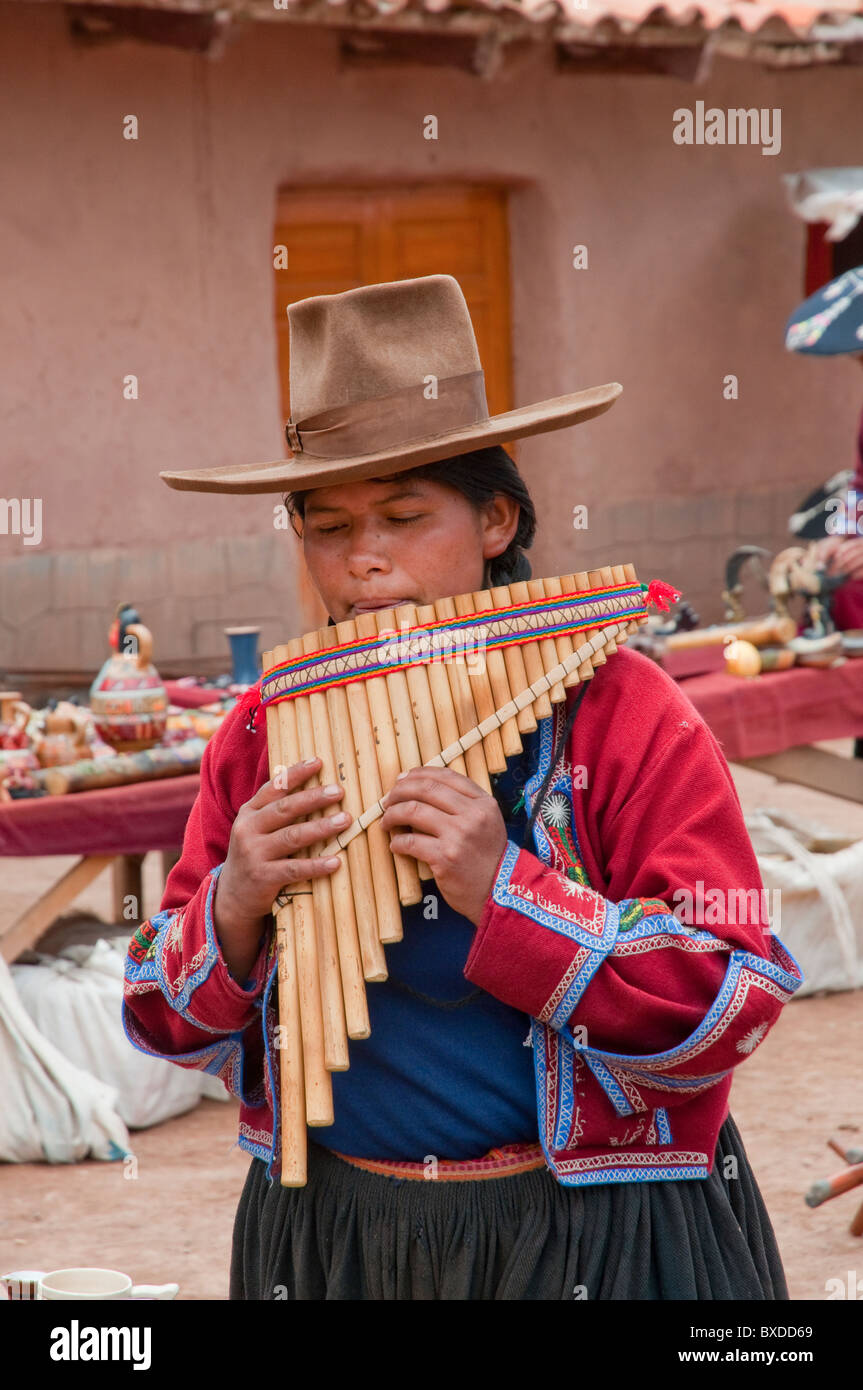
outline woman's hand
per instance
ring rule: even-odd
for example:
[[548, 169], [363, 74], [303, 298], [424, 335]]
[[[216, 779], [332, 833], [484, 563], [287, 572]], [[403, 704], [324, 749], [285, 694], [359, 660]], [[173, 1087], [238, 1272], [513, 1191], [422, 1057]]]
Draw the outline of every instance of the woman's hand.
[[[320, 767], [320, 758], [308, 764], [295, 764], [286, 769], [286, 787], [276, 787], [271, 780], [262, 785], [250, 800], [240, 807], [233, 824], [227, 857], [218, 880], [214, 901], [214, 922], [227, 966], [235, 979], [245, 980], [258, 953], [263, 922], [282, 886], [332, 874], [342, 861], [338, 858], [296, 857], [302, 850], [332, 837], [350, 823], [350, 816], [336, 809], [344, 789], [340, 787], [300, 789]], [[320, 820], [306, 821], [307, 816], [322, 809], [331, 813]]]
[[[386, 808], [380, 824], [390, 835], [390, 848], [395, 852], [409, 855], [428, 864], [448, 905], [477, 925], [494, 883], [496, 871], [507, 842], [506, 824], [495, 798], [482, 791], [474, 782], [450, 769], [422, 767], [401, 775], [383, 801]], [[400, 827], [411, 827], [403, 833]]]

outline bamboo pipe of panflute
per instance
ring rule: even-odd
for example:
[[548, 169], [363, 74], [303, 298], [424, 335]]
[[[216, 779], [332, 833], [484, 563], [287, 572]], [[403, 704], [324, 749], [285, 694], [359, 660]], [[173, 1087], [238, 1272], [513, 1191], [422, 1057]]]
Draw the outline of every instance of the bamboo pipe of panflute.
[[[512, 699], [504, 651], [499, 649], [486, 651], [487, 672], [493, 700], [493, 708], [501, 707]], [[514, 717], [505, 721], [500, 730], [500, 738], [505, 759], [523, 752], [517, 719]], [[475, 611], [482, 612], [496, 607], [491, 590], [481, 590], [472, 595]], [[524, 689], [523, 685], [515, 689]], [[446, 746], [444, 741], [440, 746]]]
[[[466, 733], [478, 723], [471, 686], [466, 667], [462, 659], [453, 659], [445, 664], [459, 729], [459, 736]], [[468, 777], [490, 795], [491, 786], [481, 739], [464, 751]], [[456, 617], [454, 598], [444, 598], [433, 603], [437, 621], [449, 621]]]
[[[525, 689], [529, 683], [525, 666], [524, 656], [521, 646], [514, 645], [504, 648], [503, 654], [509, 689], [517, 692]], [[515, 721], [519, 734], [534, 732], [537, 726], [537, 719], [532, 705], [527, 705], [518, 711]], [[492, 605], [497, 609], [509, 606], [515, 601], [511, 596], [511, 587], [499, 586], [491, 590]]]
[[[572, 653], [574, 649], [572, 637], [566, 634], [561, 634], [555, 638], [555, 642], [558, 658], [561, 662]], [[546, 597], [551, 599], [560, 597], [565, 591], [560, 577], [550, 577], [542, 580]], [[562, 683], [565, 691], [567, 687], [566, 680]]]
[[[465, 666], [476, 712], [476, 722], [482, 722], [494, 712], [496, 705], [488, 671], [488, 659], [492, 654], [483, 646], [481, 651], [472, 645], [473, 654], [470, 664], [465, 656]], [[506, 770], [506, 761], [500, 731], [496, 728], [483, 741], [486, 769], [489, 774], [499, 774]], [[470, 616], [475, 610], [473, 594], [457, 595], [454, 600], [456, 616]]]
[[[577, 680], [572, 683], [586, 681], [592, 679], [597, 663], [596, 658], [594, 657], [582, 664], [574, 674]], [[587, 572], [579, 572], [570, 576], [566, 576], [567, 581], [571, 580], [571, 587], [573, 592], [584, 592], [590, 588]], [[584, 632], [578, 635], [580, 641], [583, 636], [588, 636], [590, 632]]]
[[[595, 571], [591, 571], [590, 574], [598, 577], [596, 581], [598, 585], [604, 587], [613, 583], [612, 571], [610, 567], [603, 567]], [[617, 649], [616, 641], [613, 641], [608, 644], [604, 654], [606, 657], [616, 653]]]
[[[626, 564], [612, 567], [612, 571], [615, 578], [615, 583], [638, 583], [635, 567], [631, 562]], [[629, 620], [626, 625], [624, 632], [616, 637], [618, 646], [628, 640], [628, 636], [637, 631], [640, 625], [636, 620]]]
[[[387, 979], [387, 969], [383, 948], [380, 941], [368, 843], [365, 836], [348, 844], [347, 853], [364, 977], [371, 982]], [[344, 786], [345, 794], [341, 805], [353, 818], [361, 814], [362, 804], [345, 686], [330, 686], [325, 690], [336, 765], [336, 780]], [[322, 646], [338, 646], [344, 639], [339, 633], [339, 625], [321, 630]]]
[[[543, 669], [547, 671], [557, 665], [560, 659], [558, 655], [554, 638], [543, 638], [539, 642], [530, 645], [538, 645]], [[532, 600], [545, 598], [545, 588], [543, 579], [527, 580], [528, 596]], [[548, 692], [548, 696], [551, 703], [561, 703], [565, 698], [565, 693], [562, 681], [555, 683]]]
[[[433, 657], [427, 669], [430, 692], [435, 711], [440, 740], [440, 746], [444, 747], [457, 741], [459, 733], [458, 722], [445, 661], [446, 653], [442, 652], [437, 658]], [[417, 621], [423, 625], [433, 624], [436, 620], [434, 605], [429, 604], [417, 607]], [[457, 772], [464, 776], [468, 776], [464, 755], [455, 759], [450, 766]]]
[[[623, 565], [624, 575], [627, 583], [638, 584], [638, 581], [635, 566], [631, 563], [627, 563]], [[641, 624], [640, 622], [633, 620], [629, 622], [627, 629], [630, 635], [638, 631]]]
[[[532, 641], [521, 647], [528, 684], [532, 686], [544, 673], [543, 659], [538, 642]], [[509, 586], [511, 598], [510, 602], [513, 606], [528, 603], [530, 596], [527, 581], [517, 581]], [[538, 721], [551, 715], [551, 704], [548, 693], [544, 693], [533, 702], [533, 716]]]
[[[411, 664], [405, 672], [417, 738], [420, 764], [425, 763], [445, 745], [441, 739], [430, 682], [431, 665]], [[403, 625], [400, 635], [400, 640], [408, 643], [419, 622], [418, 609], [412, 605], [405, 605], [399, 608], [400, 619]]]
[[[592, 657], [564, 679], [564, 686], [567, 690], [575, 685], [592, 679], [597, 666], [604, 664], [606, 660], [605, 651], [601, 649], [592, 655]], [[562, 591], [575, 593], [584, 592], [595, 586], [587, 571], [561, 576]], [[625, 631], [619, 631], [615, 642], [625, 641], [629, 633], [639, 627], [636, 623], [628, 625]], [[598, 629], [592, 628], [585, 634], [577, 634], [571, 639], [575, 650], [585, 635], [590, 635]], [[628, 567], [635, 579], [634, 566], [617, 567], [618, 571]]]
[[[311, 880], [321, 998], [325, 1065], [329, 1071], [348, 1069], [347, 1037], [343, 996], [331, 885], [327, 876]], [[300, 756], [304, 760], [318, 756], [312, 717], [312, 703], [325, 702], [325, 697], [321, 692], [298, 698], [294, 701]], [[304, 638], [288, 643], [289, 656], [294, 658], [309, 650], [316, 651], [317, 645], [309, 646], [317, 634], [309, 634]], [[309, 788], [324, 785], [318, 774], [314, 774], [306, 784]], [[307, 819], [314, 821], [323, 819], [323, 810], [311, 814]]]
[[[341, 990], [348, 1039], [363, 1039], [371, 1035], [358, 932], [348, 862], [342, 857], [339, 868], [326, 879], [330, 889], [334, 917]], [[322, 759], [320, 776], [321, 785], [334, 785], [338, 783], [326, 695], [323, 690], [310, 696], [315, 755]], [[320, 633], [313, 633], [303, 640], [305, 650], [319, 650], [325, 645]]]
[[[322, 1008], [316, 934], [311, 883], [308, 879], [290, 886], [292, 902], [303, 1048], [306, 1121], [310, 1126], [327, 1126], [334, 1122], [331, 1078], [325, 1064]], [[295, 765], [301, 761], [298, 729], [294, 701], [282, 701], [277, 705], [282, 759], [285, 766]], [[276, 648], [272, 654], [277, 663], [289, 659], [301, 649], [301, 642], [296, 638], [294, 643]]]
[[[384, 676], [375, 676], [365, 683], [382, 787], [388, 790], [396, 780], [401, 770], [401, 766], [386, 682]], [[421, 902], [423, 896], [416, 862], [411, 856], [395, 853], [393, 857], [398, 885], [400, 902], [405, 906]], [[376, 636], [377, 626], [373, 612], [359, 614], [355, 620], [358, 635], [362, 640]]]
[[[394, 861], [389, 848], [389, 839], [380, 824], [376, 823], [368, 829], [368, 845], [377, 915], [378, 936], [382, 945], [397, 942], [403, 939], [402, 914]], [[368, 697], [368, 682], [351, 682], [345, 688], [356, 757], [356, 763], [362, 805], [375, 803], [383, 794], [373, 726]], [[354, 641], [358, 635], [355, 622], [346, 621], [338, 625], [339, 641]]]
[[[304, 1186], [307, 1180], [307, 1154], [304, 1071], [293, 903], [289, 898], [283, 905], [273, 903], [277, 956], [279, 1037], [279, 1066], [281, 1149], [281, 1185], [287, 1187]], [[277, 768], [285, 767], [287, 759], [282, 755], [278, 706], [272, 705], [265, 710], [270, 776], [275, 776]], [[262, 655], [265, 670], [275, 663], [275, 653], [267, 652]]]
[[[421, 765], [416, 727], [414, 721], [413, 709], [406, 674], [402, 669], [386, 672], [385, 677], [402, 772], [406, 772]], [[396, 627], [395, 608], [381, 610], [374, 612], [378, 634], [391, 636], [394, 641], [398, 641], [400, 635]], [[434, 877], [430, 868], [424, 861], [417, 861], [417, 871], [420, 880], [428, 880]]]
[[[622, 584], [629, 581], [634, 571], [632, 565], [617, 565], [612, 567], [612, 572], [615, 584]], [[625, 633], [617, 638], [618, 646], [626, 643], [630, 634], [633, 630], [632, 625], [628, 623]]]
[[[603, 587], [602, 570], [592, 570], [587, 572], [587, 588], [591, 589]], [[593, 661], [594, 668], [606, 664], [606, 653], [604, 649], [595, 653]], [[595, 627], [590, 629], [587, 635], [592, 636], [597, 629]]]
[[[561, 576], [561, 584], [562, 592], [571, 593], [576, 591], [576, 576], [572, 574]], [[580, 676], [579, 671], [573, 671], [564, 680], [564, 688], [569, 689], [578, 684], [580, 680]], [[573, 650], [578, 645], [581, 639], [580, 634], [576, 634], [573, 638]], [[591, 662], [591, 676], [593, 669]]]
[[[546, 692], [584, 661], [589, 659], [607, 642], [629, 628], [633, 628], [639, 624], [634, 621], [609, 623], [596, 630], [590, 638], [583, 638], [565, 663], [558, 663], [538, 677], [530, 689], [519, 691], [507, 705], [495, 711], [483, 723], [461, 733], [457, 742], [442, 750], [427, 766], [433, 767], [449, 767], [456, 757], [479, 745], [493, 728], [498, 728], [520, 708], [535, 703], [538, 693]], [[354, 840], [360, 837], [372, 822], [382, 816], [386, 808], [384, 799], [365, 809], [355, 821], [326, 844], [321, 851], [323, 855], [334, 854], [349, 847]]]

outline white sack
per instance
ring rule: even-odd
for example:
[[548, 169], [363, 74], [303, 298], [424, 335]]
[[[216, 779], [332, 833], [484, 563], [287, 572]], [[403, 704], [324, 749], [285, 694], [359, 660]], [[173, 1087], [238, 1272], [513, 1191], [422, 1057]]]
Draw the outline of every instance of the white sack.
[[863, 839], [828, 853], [815, 853], [805, 846], [805, 834], [788, 826], [788, 819], [762, 810], [745, 817], [766, 890], [780, 889], [780, 917], [771, 919], [778, 936], [797, 961], [806, 979], [793, 997], [797, 999], [821, 991], [838, 991], [863, 987]]
[[130, 1152], [129, 1134], [116, 1108], [117, 1094], [112, 1088], [74, 1065], [33, 1023], [20, 1000], [7, 963], [0, 956], [0, 1162], [76, 1162], [88, 1157], [112, 1161]]
[[52, 1039], [72, 1062], [117, 1090], [117, 1110], [129, 1128], [147, 1128], [193, 1109], [203, 1095], [228, 1100], [227, 1090], [219, 1079], [140, 1052], [129, 1041], [123, 1028], [121, 1013], [125, 954], [121, 944], [100, 939], [93, 945], [68, 946], [58, 957], [41, 956], [39, 965], [14, 965], [11, 971], [24, 1007], [40, 1031]]

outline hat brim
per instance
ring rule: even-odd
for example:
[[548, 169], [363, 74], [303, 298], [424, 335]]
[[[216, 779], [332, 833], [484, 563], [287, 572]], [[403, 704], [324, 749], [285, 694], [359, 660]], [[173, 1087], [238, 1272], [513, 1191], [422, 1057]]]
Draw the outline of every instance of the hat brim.
[[271, 462], [178, 471], [161, 471], [159, 476], [173, 489], [238, 494], [297, 491], [394, 474], [460, 453], [585, 422], [607, 411], [623, 391], [620, 383], [612, 382], [509, 411], [472, 425], [372, 453], [337, 459], [322, 458], [300, 453]]

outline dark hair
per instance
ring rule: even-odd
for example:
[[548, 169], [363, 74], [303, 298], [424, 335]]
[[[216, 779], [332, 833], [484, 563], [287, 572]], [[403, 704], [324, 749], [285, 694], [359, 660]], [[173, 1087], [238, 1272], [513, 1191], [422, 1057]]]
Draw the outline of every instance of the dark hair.
[[[532, 545], [536, 531], [536, 514], [533, 502], [526, 485], [511, 457], [501, 445], [495, 445], [427, 464], [399, 473], [398, 477], [414, 477], [451, 486], [464, 496], [477, 510], [499, 493], [510, 496], [520, 504], [519, 520], [512, 541], [502, 553], [486, 561], [485, 587], [494, 587], [530, 578], [532, 573], [525, 551]], [[294, 531], [298, 534], [294, 521], [297, 516], [303, 518], [307, 490], [287, 493], [284, 500]]]

